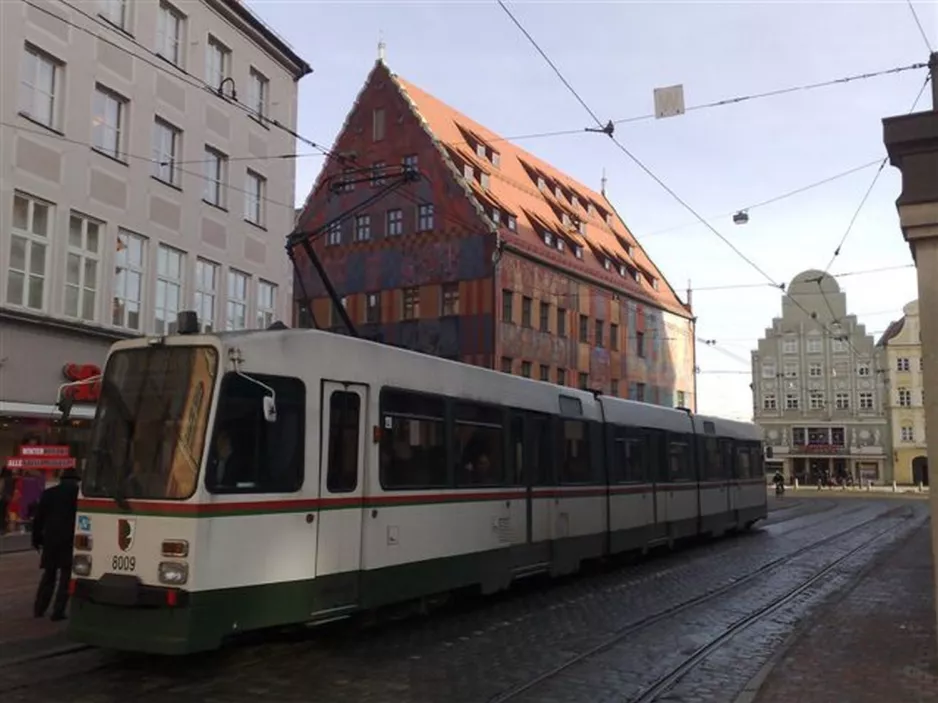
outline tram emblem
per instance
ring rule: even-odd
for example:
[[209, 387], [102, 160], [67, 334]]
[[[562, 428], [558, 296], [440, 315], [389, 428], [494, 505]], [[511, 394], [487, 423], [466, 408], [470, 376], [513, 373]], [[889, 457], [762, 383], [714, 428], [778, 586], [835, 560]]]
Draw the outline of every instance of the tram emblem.
[[133, 544], [135, 535], [135, 519], [118, 519], [118, 545], [121, 550], [125, 552], [130, 550]]

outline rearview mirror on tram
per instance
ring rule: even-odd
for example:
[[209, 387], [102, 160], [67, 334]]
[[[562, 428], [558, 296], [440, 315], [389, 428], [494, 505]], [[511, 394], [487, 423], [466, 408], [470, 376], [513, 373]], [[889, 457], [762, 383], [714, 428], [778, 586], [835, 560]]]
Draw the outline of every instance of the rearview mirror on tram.
[[276, 402], [274, 396], [269, 396], [265, 395], [262, 399], [262, 405], [264, 418], [267, 423], [276, 423], [277, 419], [277, 413]]

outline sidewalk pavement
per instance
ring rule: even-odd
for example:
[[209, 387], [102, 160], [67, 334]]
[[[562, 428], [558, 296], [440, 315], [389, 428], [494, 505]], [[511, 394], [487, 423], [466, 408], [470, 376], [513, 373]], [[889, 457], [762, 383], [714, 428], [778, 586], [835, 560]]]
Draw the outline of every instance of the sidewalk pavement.
[[928, 523], [876, 565], [851, 590], [826, 603], [821, 615], [806, 630], [802, 630], [779, 656], [765, 668], [768, 672], [753, 700], [759, 703], [938, 703], [938, 655], [930, 536]]
[[24, 657], [47, 653], [68, 646], [64, 622], [53, 622], [47, 617], [39, 619], [33, 617], [33, 599], [40, 575], [38, 553], [34, 551], [0, 555], [0, 666]]
[[0, 554], [27, 551], [32, 550], [31, 541], [31, 534], [18, 532], [0, 535]]

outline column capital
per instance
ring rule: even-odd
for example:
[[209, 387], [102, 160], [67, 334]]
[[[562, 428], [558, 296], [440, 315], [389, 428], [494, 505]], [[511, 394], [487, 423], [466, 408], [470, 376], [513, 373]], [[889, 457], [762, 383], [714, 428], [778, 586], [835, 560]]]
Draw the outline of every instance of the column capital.
[[896, 202], [904, 237], [909, 242], [914, 258], [916, 241], [938, 237], [938, 111], [932, 110], [883, 119], [884, 141], [889, 157], [890, 164], [899, 169], [902, 175], [902, 187], [900, 195]]

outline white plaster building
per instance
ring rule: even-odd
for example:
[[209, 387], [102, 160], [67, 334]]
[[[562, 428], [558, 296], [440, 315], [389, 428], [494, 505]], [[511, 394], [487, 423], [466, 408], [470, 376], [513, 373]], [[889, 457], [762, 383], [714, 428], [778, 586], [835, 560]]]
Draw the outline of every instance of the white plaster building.
[[[30, 417], [48, 417], [66, 364], [101, 366], [109, 344], [121, 337], [172, 331], [180, 309], [196, 309], [205, 329], [258, 328], [291, 316], [292, 272], [284, 252], [284, 238], [293, 228], [294, 159], [281, 156], [296, 153], [297, 81], [312, 70], [288, 45], [238, 0], [6, 0], [0, 4], [0, 310], [0, 433]], [[75, 417], [89, 417], [92, 405], [75, 409]], [[6, 443], [0, 435], [0, 460]]]
[[812, 482], [824, 472], [834, 478], [839, 474], [880, 483], [891, 479], [887, 458], [889, 441], [884, 399], [884, 374], [882, 354], [855, 315], [848, 314], [846, 297], [833, 277], [815, 269], [799, 273], [787, 288], [789, 295], [782, 298], [782, 316], [774, 318], [752, 355], [755, 421], [763, 430], [766, 442], [772, 449], [773, 459], [767, 462], [767, 470], [782, 469], [787, 477]]

